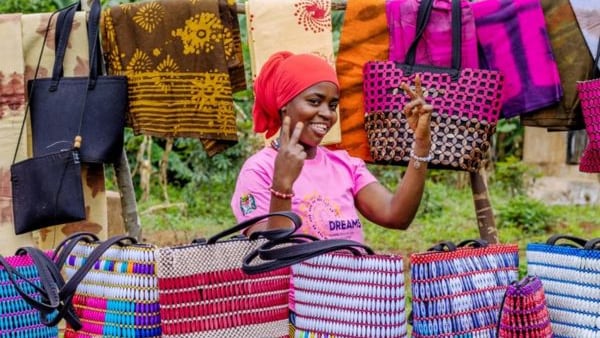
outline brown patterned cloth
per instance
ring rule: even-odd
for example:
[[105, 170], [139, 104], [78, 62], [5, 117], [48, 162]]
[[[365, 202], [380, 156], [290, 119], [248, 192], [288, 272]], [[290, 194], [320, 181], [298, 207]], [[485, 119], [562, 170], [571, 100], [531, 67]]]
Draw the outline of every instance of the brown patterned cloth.
[[373, 162], [370, 152], [365, 129], [363, 95], [363, 66], [368, 61], [388, 59], [389, 43], [389, 36], [385, 8], [385, 0], [348, 0], [341, 34], [339, 50], [336, 63], [341, 90], [340, 97], [340, 115], [342, 138], [338, 147], [347, 150], [350, 155], [358, 157], [368, 162]]
[[589, 80], [593, 66], [593, 60], [588, 49], [581, 31], [577, 23], [575, 15], [568, 0], [542, 0], [541, 2], [552, 47], [555, 56], [564, 93], [562, 99], [558, 104], [519, 116], [521, 123], [525, 126], [546, 128], [550, 131], [561, 131], [584, 129], [582, 113], [576, 87], [577, 81]]
[[[232, 91], [245, 87], [239, 25], [232, 12], [233, 4], [220, 0], [201, 1], [191, 0], [159, 0], [113, 6], [104, 11], [101, 26], [103, 46], [108, 57], [109, 73], [128, 76], [129, 86], [129, 121], [135, 133], [164, 137], [195, 137], [201, 139], [207, 152], [212, 155], [237, 142], [236, 116], [233, 107]], [[235, 77], [231, 82], [230, 73]]]

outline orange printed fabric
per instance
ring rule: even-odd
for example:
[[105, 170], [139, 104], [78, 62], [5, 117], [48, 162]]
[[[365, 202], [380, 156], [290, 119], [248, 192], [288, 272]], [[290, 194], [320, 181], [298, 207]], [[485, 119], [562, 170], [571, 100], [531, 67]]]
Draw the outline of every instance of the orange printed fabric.
[[385, 8], [385, 0], [348, 0], [340, 40], [339, 50], [336, 62], [336, 67], [341, 88], [340, 100], [341, 142], [338, 147], [346, 150], [353, 156], [358, 157], [368, 162], [373, 162], [369, 149], [364, 125], [363, 86], [362, 74], [363, 66], [367, 61], [388, 59], [389, 43], [389, 38]]
[[[117, 5], [104, 10], [102, 19], [103, 46], [108, 57], [109, 73], [127, 76], [129, 85], [129, 122], [135, 133], [163, 137], [193, 137], [201, 139], [207, 151], [210, 155], [225, 149], [224, 145], [233, 145], [237, 140], [236, 120], [233, 106], [232, 91], [246, 86], [238, 77], [244, 75], [239, 34], [239, 26], [230, 11], [234, 3], [215, 0], [200, 1], [192, 0], [161, 0]], [[233, 89], [230, 69], [235, 76]]]

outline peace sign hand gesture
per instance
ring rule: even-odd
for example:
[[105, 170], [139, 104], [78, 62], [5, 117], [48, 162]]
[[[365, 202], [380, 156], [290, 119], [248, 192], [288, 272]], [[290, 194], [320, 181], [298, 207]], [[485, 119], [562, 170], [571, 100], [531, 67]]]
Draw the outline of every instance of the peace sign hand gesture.
[[431, 133], [430, 129], [431, 119], [431, 115], [433, 110], [433, 106], [426, 103], [423, 97], [423, 89], [422, 89], [420, 76], [417, 74], [415, 77], [415, 91], [412, 90], [407, 83], [402, 82], [401, 87], [412, 100], [404, 106], [403, 112], [407, 119], [409, 126], [414, 132], [415, 143], [414, 147], [419, 156], [424, 153], [423, 157], [428, 153], [431, 145]]
[[299, 144], [299, 140], [303, 127], [303, 122], [297, 122], [290, 137], [290, 117], [285, 115], [280, 132], [279, 146], [278, 153], [275, 159], [273, 182], [273, 188], [282, 192], [291, 192], [293, 184], [300, 174], [307, 154], [303, 146]]

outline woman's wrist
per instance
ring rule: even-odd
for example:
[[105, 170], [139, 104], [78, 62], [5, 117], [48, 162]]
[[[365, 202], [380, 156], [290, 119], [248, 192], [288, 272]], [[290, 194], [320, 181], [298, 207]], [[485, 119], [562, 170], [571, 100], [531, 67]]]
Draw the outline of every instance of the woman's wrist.
[[426, 157], [430, 155], [431, 151], [431, 142], [423, 141], [415, 141], [412, 146], [412, 152], [415, 156], [422, 157]]

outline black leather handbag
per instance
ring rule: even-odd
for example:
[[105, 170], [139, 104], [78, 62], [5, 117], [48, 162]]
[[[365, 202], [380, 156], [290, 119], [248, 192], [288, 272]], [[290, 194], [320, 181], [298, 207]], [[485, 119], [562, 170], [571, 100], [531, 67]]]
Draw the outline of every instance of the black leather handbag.
[[[81, 165], [79, 153], [80, 141], [77, 134], [64, 138], [69, 141], [63, 146], [64, 150], [54, 150], [41, 156], [37, 156], [15, 163], [19, 145], [23, 134], [30, 101], [28, 101], [10, 171], [12, 192], [14, 228], [16, 234], [22, 234], [54, 225], [84, 220], [86, 217], [81, 174]], [[76, 11], [76, 6], [70, 6], [57, 12], [61, 19], [72, 14]], [[39, 68], [39, 60], [32, 86], [29, 92], [30, 96], [35, 96], [38, 89], [35, 82]], [[50, 17], [46, 32], [48, 31], [52, 17]], [[44, 37], [44, 46], [47, 39], [47, 33]], [[83, 115], [80, 107], [79, 115]]]
[[104, 70], [99, 43], [99, 24], [101, 9], [100, 0], [94, 0], [91, 5], [88, 21], [89, 61], [89, 77], [63, 77], [63, 63], [74, 18], [76, 7], [61, 12], [57, 21], [55, 39], [57, 43], [56, 56], [53, 68], [52, 77], [32, 80], [28, 82], [30, 97], [31, 121], [33, 148], [33, 155], [37, 157], [69, 148], [75, 135], [81, 135], [82, 139], [80, 153], [81, 161], [91, 163], [115, 163], [119, 161], [123, 148], [124, 130], [128, 101], [127, 80], [125, 76], [107, 76], [99, 74]]

